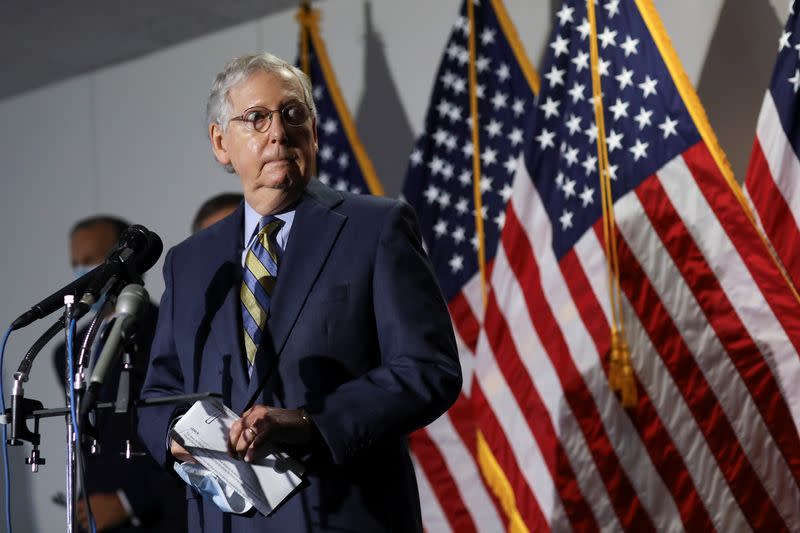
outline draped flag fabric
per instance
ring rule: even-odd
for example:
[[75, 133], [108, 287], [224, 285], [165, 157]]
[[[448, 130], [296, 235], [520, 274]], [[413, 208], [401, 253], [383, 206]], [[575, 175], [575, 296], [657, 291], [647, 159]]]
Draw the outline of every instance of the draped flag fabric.
[[[470, 394], [481, 438], [496, 461], [497, 495], [516, 530], [741, 531], [800, 531], [800, 442], [798, 431], [800, 304], [760, 236], [694, 92], [649, 0], [567, 0], [557, 12], [532, 125], [514, 181], [494, 262], [485, 314], [473, 298], [460, 313], [482, 319]], [[609, 274], [604, 233], [595, 103], [602, 103], [614, 217], [620, 300], [638, 400], [627, 410], [609, 386], [610, 331], [613, 320], [610, 302], [616, 286]], [[592, 64], [598, 69], [602, 88], [593, 89]], [[593, 62], [590, 41], [596, 36], [600, 60]], [[777, 111], [772, 123], [778, 128], [790, 114]], [[797, 65], [796, 50], [785, 50], [785, 59]], [[796, 82], [781, 85], [781, 94], [795, 91]], [[785, 151], [795, 157], [791, 135]], [[782, 155], [781, 166], [797, 165]], [[451, 238], [452, 222], [440, 239]]]
[[302, 7], [298, 12], [297, 16], [301, 29], [299, 67], [311, 77], [313, 97], [317, 110], [317, 124], [319, 149], [317, 159], [317, 176], [320, 181], [338, 190], [346, 190], [354, 193], [383, 195], [383, 187], [376, 175], [374, 168], [357, 134], [354, 123], [341, 93], [323, 41], [319, 29], [319, 11]]
[[795, 287], [800, 283], [800, 161], [797, 156], [800, 151], [800, 103], [797, 98], [800, 87], [800, 20], [798, 2], [791, 3], [789, 17], [779, 42], [777, 59], [770, 86], [765, 95], [757, 126], [756, 137], [745, 182], [746, 189], [766, 233], [784, 265]]
[[[448, 40], [435, 80], [423, 133], [417, 141], [411, 155], [403, 192], [404, 198], [417, 210], [425, 243], [449, 306], [456, 332], [464, 376], [464, 391], [454, 407], [428, 427], [412, 435], [411, 446], [416, 465], [425, 529], [431, 533], [443, 531], [501, 531], [507, 528], [507, 515], [484, 482], [478, 462], [480, 457], [474, 417], [469, 400], [481, 303], [480, 262], [478, 257], [482, 250], [489, 268], [504, 220], [504, 213], [524, 136], [524, 127], [533, 108], [534, 90], [538, 88], [538, 76], [528, 62], [516, 33], [500, 0], [485, 0], [470, 7], [464, 1]], [[471, 100], [474, 95], [477, 113], [477, 144], [473, 138]], [[476, 211], [480, 212], [482, 228], [477, 228]], [[475, 198], [475, 188], [481, 192], [479, 208]], [[470, 52], [470, 34], [474, 36], [474, 53]], [[474, 83], [470, 81], [470, 68], [474, 69]]]

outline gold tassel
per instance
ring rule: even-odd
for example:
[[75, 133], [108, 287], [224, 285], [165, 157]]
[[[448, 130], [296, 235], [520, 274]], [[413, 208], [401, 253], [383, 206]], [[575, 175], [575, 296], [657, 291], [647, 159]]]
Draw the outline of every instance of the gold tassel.
[[638, 395], [635, 378], [631, 362], [631, 356], [623, 333], [612, 327], [611, 349], [610, 354], [609, 385], [612, 390], [620, 394], [623, 407], [628, 408], [635, 408], [638, 402]]
[[611, 334], [610, 360], [609, 365], [609, 385], [612, 391], [616, 392], [620, 392], [622, 388], [622, 366], [621, 339], [618, 331], [616, 327], [612, 327]]
[[628, 408], [635, 408], [638, 404], [638, 393], [631, 365], [629, 363], [623, 366], [623, 380], [621, 394], [623, 407]]
[[636, 408], [638, 401], [638, 395], [634, 373], [631, 362], [631, 357], [628, 346], [626, 342], [623, 334], [619, 334], [620, 346], [620, 357], [622, 370], [620, 380], [620, 390], [623, 407], [628, 408]]

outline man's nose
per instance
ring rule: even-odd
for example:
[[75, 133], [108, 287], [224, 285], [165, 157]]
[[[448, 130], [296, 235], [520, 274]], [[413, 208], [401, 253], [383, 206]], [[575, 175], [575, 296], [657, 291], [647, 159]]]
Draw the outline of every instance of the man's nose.
[[284, 143], [287, 139], [287, 134], [282, 115], [280, 112], [273, 112], [272, 117], [272, 122], [267, 132], [268, 138], [270, 142]]

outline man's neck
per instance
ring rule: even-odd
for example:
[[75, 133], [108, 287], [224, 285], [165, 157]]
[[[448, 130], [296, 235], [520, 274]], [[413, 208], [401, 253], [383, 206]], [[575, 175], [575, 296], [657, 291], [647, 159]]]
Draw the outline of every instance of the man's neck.
[[303, 189], [291, 191], [276, 191], [281, 194], [271, 195], [253, 195], [256, 197], [249, 197], [245, 194], [245, 200], [252, 209], [262, 216], [279, 214], [294, 209], [294, 208], [302, 195]]

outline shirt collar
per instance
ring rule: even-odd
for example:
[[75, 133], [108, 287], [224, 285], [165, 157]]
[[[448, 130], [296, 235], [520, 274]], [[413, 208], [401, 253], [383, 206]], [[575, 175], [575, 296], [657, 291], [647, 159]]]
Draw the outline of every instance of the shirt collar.
[[[245, 245], [244, 249], [248, 250], [254, 235], [255, 231], [263, 215], [260, 214], [245, 201], [244, 204], [244, 226], [243, 241]], [[276, 241], [281, 248], [285, 249], [286, 243], [288, 236], [295, 214], [295, 209], [273, 215], [284, 222], [283, 226], [276, 237]]]

